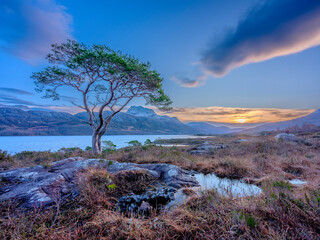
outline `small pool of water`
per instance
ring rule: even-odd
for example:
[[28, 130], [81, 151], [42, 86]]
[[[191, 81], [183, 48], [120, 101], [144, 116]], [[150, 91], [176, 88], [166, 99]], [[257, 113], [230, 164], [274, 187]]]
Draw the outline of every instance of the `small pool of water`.
[[307, 184], [307, 182], [299, 179], [293, 179], [288, 182], [291, 184], [296, 185], [300, 185]]
[[[256, 196], [260, 195], [262, 193], [262, 189], [261, 189], [255, 185], [245, 183], [239, 180], [233, 180], [225, 178], [220, 178], [213, 174], [209, 174], [205, 175], [201, 173], [193, 174], [201, 186], [197, 187], [188, 188], [194, 190], [196, 194], [201, 195], [202, 191], [215, 189], [218, 193], [227, 196], [237, 198], [241, 197]], [[175, 193], [175, 200], [171, 201], [167, 206], [170, 207], [182, 204], [190, 197], [183, 193], [183, 187]]]
[[190, 145], [182, 144], [156, 144], [156, 146], [167, 147], [190, 147]]

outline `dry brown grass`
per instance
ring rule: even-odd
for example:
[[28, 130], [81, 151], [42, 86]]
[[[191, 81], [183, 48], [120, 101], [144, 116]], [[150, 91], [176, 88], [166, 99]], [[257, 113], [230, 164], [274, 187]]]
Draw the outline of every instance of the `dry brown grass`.
[[[61, 207], [58, 216], [56, 207], [45, 211], [38, 209], [28, 213], [20, 212], [13, 208], [9, 209], [2, 206], [2, 214], [0, 218], [0, 239], [7, 239], [320, 239], [320, 215], [319, 211], [320, 205], [320, 191], [306, 191], [304, 198], [296, 198], [289, 186], [278, 182], [270, 182], [264, 184], [265, 195], [259, 197], [235, 199], [224, 197], [213, 191], [206, 191], [200, 196], [191, 197], [186, 204], [176, 208], [172, 211], [164, 211], [158, 215], [152, 214], [148, 217], [141, 215], [125, 215], [112, 209], [108, 203], [112, 197], [100, 190], [101, 184], [94, 184], [89, 188], [97, 188], [94, 192], [94, 201], [82, 194], [78, 200]], [[91, 174], [101, 175], [100, 171], [91, 170]]]
[[[195, 170], [204, 173], [216, 173], [219, 177], [238, 178], [263, 178], [267, 176], [277, 176], [285, 179], [300, 178], [312, 182], [315, 186], [319, 186], [320, 182], [320, 139], [317, 134], [308, 133], [310, 134], [301, 134], [300, 139], [307, 140], [309, 144], [307, 145], [302, 142], [276, 142], [273, 136], [249, 137], [250, 136], [230, 137], [217, 137], [206, 139], [206, 141], [211, 141], [216, 144], [224, 144], [229, 147], [217, 150], [206, 156], [195, 156], [191, 155], [187, 152], [188, 148], [182, 147], [162, 147], [154, 146], [128, 147], [110, 153], [104, 152], [99, 158], [124, 162], [147, 163], [165, 163], [177, 165], [185, 169]], [[85, 151], [76, 148], [67, 150], [63, 152], [24, 152], [11, 156], [10, 160], [4, 160], [0, 161], [0, 169], [7, 169], [25, 166], [30, 166], [41, 164], [45, 166], [50, 164], [51, 162], [74, 156], [79, 156], [87, 158], [98, 158], [89, 151]], [[235, 143], [235, 140], [241, 138], [247, 138], [248, 142]], [[198, 139], [197, 143], [204, 140]]]
[[[123, 173], [117, 175], [107, 174], [101, 170], [91, 169], [79, 175], [79, 183], [81, 187], [81, 194], [77, 200], [62, 206], [56, 206], [46, 211], [39, 209], [26, 213], [17, 209], [9, 203], [2, 203], [0, 210], [0, 239], [320, 239], [320, 139], [312, 134], [301, 134], [300, 138], [312, 143], [307, 145], [302, 142], [276, 142], [272, 136], [254, 137], [240, 137], [247, 138], [247, 142], [235, 143], [236, 137], [218, 137], [211, 140], [217, 143], [227, 144], [228, 148], [216, 151], [207, 156], [194, 156], [189, 154], [186, 148], [148, 146], [125, 148], [112, 153], [105, 153], [101, 158], [125, 162], [148, 163], [167, 163], [174, 164], [186, 169], [191, 169], [206, 173], [213, 172], [220, 176], [236, 178], [248, 178], [262, 187], [264, 191], [263, 195], [256, 197], [232, 199], [221, 196], [214, 191], [204, 192], [201, 197], [192, 196], [187, 203], [169, 212], [152, 213], [148, 216], [118, 213], [115, 209], [117, 198], [133, 190], [138, 193], [143, 191], [152, 184], [153, 178], [142, 171], [136, 175], [131, 172]], [[45, 164], [71, 156], [95, 157], [89, 152], [76, 150], [62, 153], [39, 152], [25, 153], [11, 156], [14, 162], [4, 161], [0, 163], [2, 167], [10, 168], [28, 165]], [[298, 178], [308, 181], [308, 185], [297, 187], [292, 186], [284, 180]], [[114, 184], [115, 188], [109, 186]]]

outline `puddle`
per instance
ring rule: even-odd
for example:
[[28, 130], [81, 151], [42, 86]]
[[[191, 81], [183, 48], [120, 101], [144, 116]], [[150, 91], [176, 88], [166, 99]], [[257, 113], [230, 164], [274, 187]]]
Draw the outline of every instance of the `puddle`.
[[288, 183], [295, 185], [300, 185], [307, 184], [307, 182], [299, 179], [293, 179], [288, 181], [290, 182]]
[[156, 146], [167, 147], [190, 147], [190, 145], [180, 144], [156, 144]]
[[[188, 188], [194, 190], [196, 194], [200, 195], [202, 191], [214, 189], [220, 194], [236, 198], [240, 197], [257, 196], [261, 194], [262, 190], [257, 186], [252, 184], [248, 184], [242, 181], [238, 180], [233, 180], [225, 178], [220, 178], [213, 174], [209, 174], [205, 175], [200, 173], [194, 174], [194, 176], [200, 184], [200, 187], [196, 187]], [[175, 194], [175, 200], [172, 201], [166, 206], [170, 208], [175, 205], [179, 205], [184, 203], [190, 197], [183, 193], [183, 188], [178, 190]]]

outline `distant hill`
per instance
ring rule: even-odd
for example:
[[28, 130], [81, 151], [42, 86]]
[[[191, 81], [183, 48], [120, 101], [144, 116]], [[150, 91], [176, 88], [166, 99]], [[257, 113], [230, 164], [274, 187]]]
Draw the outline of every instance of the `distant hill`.
[[[0, 136], [21, 135], [91, 135], [92, 131], [90, 126], [81, 121], [87, 119], [87, 114], [84, 112], [73, 115], [66, 113], [51, 111], [45, 111], [38, 109], [34, 110], [26, 107], [13, 106], [8, 106], [0, 105]], [[173, 118], [166, 116], [158, 116], [153, 110], [141, 107], [131, 107], [126, 114], [121, 112], [114, 117], [107, 131], [107, 134], [117, 135], [118, 134], [195, 134], [199, 133], [197, 130], [181, 122], [177, 118]]]
[[[165, 116], [160, 116], [156, 114], [153, 110], [141, 107], [134, 107], [130, 107], [126, 113], [122, 112], [118, 113], [113, 119], [109, 126], [107, 133], [112, 134], [129, 134], [133, 135], [138, 134], [197, 134], [198, 131], [185, 124], [181, 122], [176, 118]], [[75, 115], [74, 116], [80, 119], [85, 120], [88, 118], [86, 113], [82, 112]]]
[[228, 127], [222, 126], [217, 127], [205, 122], [189, 122], [191, 123], [187, 123], [187, 125], [197, 130], [202, 134], [225, 134], [237, 131], [237, 130], [232, 129]]
[[[129, 108], [127, 112], [121, 112], [114, 117], [107, 130], [107, 134], [114, 135], [165, 134], [179, 135], [180, 134], [222, 134], [235, 133], [254, 134], [265, 131], [285, 130], [287, 128], [297, 126], [301, 127], [305, 123], [320, 126], [320, 109], [304, 117], [299, 118], [287, 121], [263, 124], [255, 127], [244, 130], [240, 128], [231, 128], [239, 125], [235, 125], [231, 127], [227, 126], [216, 126], [212, 123], [202, 122], [191, 122], [186, 124], [173, 117], [157, 115], [152, 109], [134, 106]], [[83, 120], [87, 120], [87, 114], [83, 112], [73, 115], [68, 113], [52, 111], [46, 109], [36, 108], [29, 108], [25, 106], [6, 106], [0, 104], [0, 136], [25, 135], [91, 135], [92, 131], [90, 126], [84, 123]]]
[[279, 122], [263, 124], [263, 125], [245, 130], [240, 133], [251, 134], [253, 134], [265, 131], [269, 131], [284, 130], [287, 128], [297, 126], [301, 127], [304, 124], [312, 124], [316, 126], [320, 126], [320, 109], [319, 109], [314, 112], [306, 116], [298, 118], [291, 120]]
[[89, 126], [85, 126], [79, 119], [68, 113], [56, 112], [35, 111], [23, 109], [7, 107], [0, 107], [0, 135], [4, 136], [17, 135], [81, 135], [90, 133], [89, 129], [90, 130]]

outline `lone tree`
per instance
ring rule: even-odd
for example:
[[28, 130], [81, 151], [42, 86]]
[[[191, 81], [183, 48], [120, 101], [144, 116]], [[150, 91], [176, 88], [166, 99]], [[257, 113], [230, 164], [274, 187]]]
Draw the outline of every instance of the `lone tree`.
[[141, 62], [135, 57], [115, 51], [104, 45], [95, 45], [89, 46], [69, 39], [66, 43], [58, 44], [53, 44], [51, 53], [47, 55], [47, 59], [52, 65], [39, 72], [33, 73], [31, 77], [35, 80], [36, 88], [38, 92], [45, 92], [44, 97], [59, 101], [59, 96], [58, 89], [66, 86], [70, 87], [80, 95], [83, 103], [76, 105], [86, 111], [88, 115], [88, 121], [85, 121], [93, 128], [92, 141], [92, 152], [100, 154], [102, 150], [101, 143], [101, 138], [105, 133], [113, 117], [127, 106], [132, 99], [140, 97], [144, 97], [147, 104], [153, 105], [161, 109], [168, 109], [172, 102], [162, 89], [162, 82], [163, 80], [158, 72], [150, 69], [150, 63], [145, 63]]

